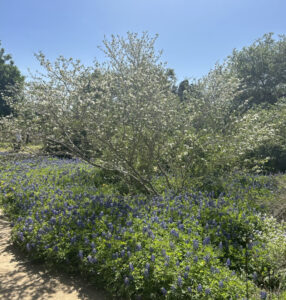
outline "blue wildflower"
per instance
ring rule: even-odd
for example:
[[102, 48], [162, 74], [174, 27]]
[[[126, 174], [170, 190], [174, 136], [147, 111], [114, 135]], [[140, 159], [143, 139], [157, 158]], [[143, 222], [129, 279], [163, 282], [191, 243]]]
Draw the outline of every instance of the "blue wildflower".
[[203, 241], [203, 245], [205, 246], [209, 244], [210, 244], [210, 240], [211, 242], [210, 237], [206, 237]]
[[181, 287], [182, 285], [182, 280], [181, 276], [179, 276], [177, 282], [178, 286]]
[[172, 233], [170, 234], [176, 237], [179, 238], [179, 233], [174, 229], [172, 229], [170, 233]]
[[205, 257], [204, 255], [204, 259], [206, 263], [209, 263], [211, 258], [211, 257], [208, 253]]
[[23, 232], [18, 232], [18, 236], [21, 241], [23, 242], [24, 241], [24, 237]]
[[199, 244], [198, 240], [193, 240], [193, 246], [194, 250], [197, 250], [199, 248]]
[[93, 263], [94, 261], [91, 255], [88, 255], [87, 258], [89, 262], [89, 263]]
[[211, 291], [208, 287], [205, 291], [205, 294], [208, 295], [212, 292]]
[[30, 243], [27, 243], [26, 246], [27, 251], [31, 251], [31, 247]]
[[167, 294], [167, 290], [163, 287], [161, 289], [162, 294], [165, 296]]
[[55, 217], [51, 217], [50, 222], [51, 225], [55, 225], [56, 223], [56, 218]]
[[260, 298], [263, 299], [267, 299], [267, 293], [265, 291], [261, 291], [260, 294]]
[[80, 259], [83, 259], [83, 251], [81, 250], [80, 249], [78, 255]]

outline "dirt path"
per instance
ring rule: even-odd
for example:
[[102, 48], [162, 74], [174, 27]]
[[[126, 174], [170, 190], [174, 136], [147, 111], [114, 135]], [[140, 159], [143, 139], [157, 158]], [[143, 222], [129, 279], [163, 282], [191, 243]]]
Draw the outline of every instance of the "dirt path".
[[35, 264], [31, 263], [28, 259], [10, 244], [10, 235], [11, 229], [9, 223], [0, 209], [0, 300], [76, 300], [80, 299], [89, 300], [108, 300], [108, 298], [94, 288], [77, 278], [72, 278], [62, 274], [48, 272], [43, 265]]

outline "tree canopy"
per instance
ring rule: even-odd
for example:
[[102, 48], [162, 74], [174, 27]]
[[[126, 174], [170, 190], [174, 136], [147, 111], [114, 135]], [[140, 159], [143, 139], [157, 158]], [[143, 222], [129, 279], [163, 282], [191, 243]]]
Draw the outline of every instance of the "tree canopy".
[[[6, 101], [6, 97], [12, 97], [17, 93], [17, 89], [23, 85], [24, 79], [19, 70], [14, 64], [11, 55], [5, 53], [4, 47], [2, 48], [0, 50], [0, 117], [9, 115], [12, 111], [10, 106]], [[1, 41], [0, 44], [1, 47]]]
[[274, 40], [272, 32], [257, 40], [251, 45], [239, 51], [235, 49], [228, 60], [228, 66], [233, 73], [241, 80], [240, 88], [243, 93], [234, 101], [239, 104], [246, 101], [248, 109], [254, 105], [264, 105], [273, 104], [277, 102], [279, 98], [286, 96], [286, 36], [281, 35], [278, 40]]

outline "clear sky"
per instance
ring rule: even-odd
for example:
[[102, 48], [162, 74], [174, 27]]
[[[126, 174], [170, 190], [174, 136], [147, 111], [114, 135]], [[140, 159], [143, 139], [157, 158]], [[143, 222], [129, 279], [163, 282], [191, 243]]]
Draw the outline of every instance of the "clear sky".
[[276, 34], [286, 34], [286, 0], [0, 0], [0, 40], [7, 53], [11, 54], [16, 64], [24, 75], [28, 75], [27, 69], [30, 68], [32, 72], [40, 68], [34, 54], [41, 50], [48, 58], [52, 60], [61, 55], [80, 59], [84, 64], [90, 65], [95, 57], [100, 61], [104, 60], [104, 56], [97, 47], [102, 44], [103, 35], [117, 34], [124, 35], [127, 31], [136, 32], [148, 31], [152, 35], [158, 33], [157, 47], [164, 50], [162, 60], [168, 62], [168, 67], [174, 68], [179, 81], [188, 78], [197, 78], [207, 73], [216, 61], [221, 61], [232, 52], [233, 48], [239, 49], [250, 44], [265, 33], [272, 32]]

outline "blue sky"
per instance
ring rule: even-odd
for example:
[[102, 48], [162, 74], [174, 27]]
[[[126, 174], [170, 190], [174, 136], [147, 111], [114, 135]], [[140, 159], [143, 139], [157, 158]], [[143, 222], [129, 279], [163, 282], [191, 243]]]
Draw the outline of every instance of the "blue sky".
[[104, 56], [97, 46], [102, 44], [104, 35], [118, 34], [123, 35], [128, 31], [137, 32], [147, 31], [152, 35], [159, 34], [156, 47], [164, 51], [162, 59], [168, 62], [168, 67], [174, 68], [179, 81], [188, 78], [197, 78], [207, 73], [216, 61], [221, 61], [236, 48], [240, 49], [244, 46], [248, 45], [265, 33], [286, 34], [286, 0], [0, 0], [0, 40], [7, 53], [11, 54], [16, 64], [24, 75], [28, 75], [27, 69], [30, 68], [32, 72], [41, 68], [33, 54], [41, 50], [48, 58], [52, 60], [61, 55], [80, 59], [84, 64], [90, 65], [95, 57], [100, 61], [104, 60]]

